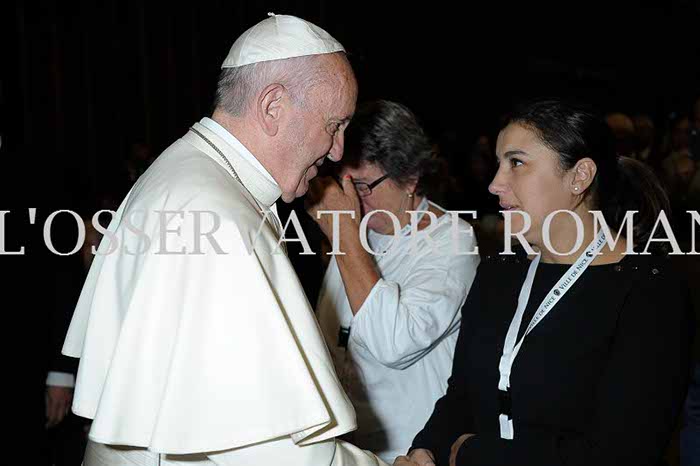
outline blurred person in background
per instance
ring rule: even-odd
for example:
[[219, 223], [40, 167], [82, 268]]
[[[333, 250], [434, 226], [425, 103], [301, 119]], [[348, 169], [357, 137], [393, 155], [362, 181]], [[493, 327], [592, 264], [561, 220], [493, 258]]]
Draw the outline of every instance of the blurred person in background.
[[615, 140], [616, 153], [620, 156], [634, 157], [636, 148], [635, 145], [635, 128], [633, 120], [626, 114], [617, 112], [606, 115], [606, 121], [614, 136]]
[[656, 132], [654, 123], [650, 116], [646, 114], [638, 114], [633, 117], [635, 136], [635, 146], [634, 157], [652, 167], [657, 168], [660, 161], [658, 159], [658, 151], [656, 147]]

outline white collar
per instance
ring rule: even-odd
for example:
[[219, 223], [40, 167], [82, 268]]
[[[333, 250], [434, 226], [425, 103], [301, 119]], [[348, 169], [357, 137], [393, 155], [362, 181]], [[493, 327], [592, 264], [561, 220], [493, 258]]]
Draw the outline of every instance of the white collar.
[[276, 186], [278, 186], [278, 184], [269, 172], [260, 162], [238, 139], [222, 126], [211, 118], [205, 117], [199, 122], [204, 126], [213, 132], [236, 150], [244, 159], [250, 163], [266, 177], [270, 181]]

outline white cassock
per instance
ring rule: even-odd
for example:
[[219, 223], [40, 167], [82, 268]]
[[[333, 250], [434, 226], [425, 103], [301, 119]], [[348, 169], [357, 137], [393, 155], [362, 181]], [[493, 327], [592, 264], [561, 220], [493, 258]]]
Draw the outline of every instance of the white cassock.
[[[153, 452], [173, 454], [205, 453], [218, 464], [266, 465], [283, 458], [286, 465], [372, 465], [383, 464], [373, 455], [334, 438], [356, 428], [355, 412], [340, 385], [315, 317], [289, 260], [283, 252], [274, 253], [278, 239], [272, 222], [264, 221], [260, 210], [268, 212], [280, 194], [280, 188], [249, 161], [241, 143], [231, 144], [200, 123], [168, 148], [139, 179], [119, 208], [95, 256], [67, 334], [62, 353], [80, 358], [72, 412], [94, 420], [88, 438], [101, 444], [139, 446]], [[222, 153], [240, 178], [240, 183], [222, 157]]]

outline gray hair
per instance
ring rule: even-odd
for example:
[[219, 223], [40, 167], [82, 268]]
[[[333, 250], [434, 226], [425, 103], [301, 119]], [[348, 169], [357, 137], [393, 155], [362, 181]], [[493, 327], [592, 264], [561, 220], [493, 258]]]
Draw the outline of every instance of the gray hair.
[[306, 103], [305, 99], [311, 88], [327, 80], [327, 76], [320, 65], [319, 55], [314, 55], [255, 63], [238, 67], [222, 69], [218, 82], [215, 101], [215, 106], [221, 108], [232, 116], [244, 116], [251, 101], [260, 91], [270, 84], [277, 83], [284, 85], [289, 92], [294, 103], [303, 107]]

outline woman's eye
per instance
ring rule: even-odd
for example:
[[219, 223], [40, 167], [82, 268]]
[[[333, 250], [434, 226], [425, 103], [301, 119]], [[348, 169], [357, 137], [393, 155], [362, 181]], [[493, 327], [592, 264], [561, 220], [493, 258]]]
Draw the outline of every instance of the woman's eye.
[[523, 162], [520, 160], [516, 158], [512, 158], [511, 157], [510, 162], [513, 167], [518, 167], [516, 166], [522, 165]]

